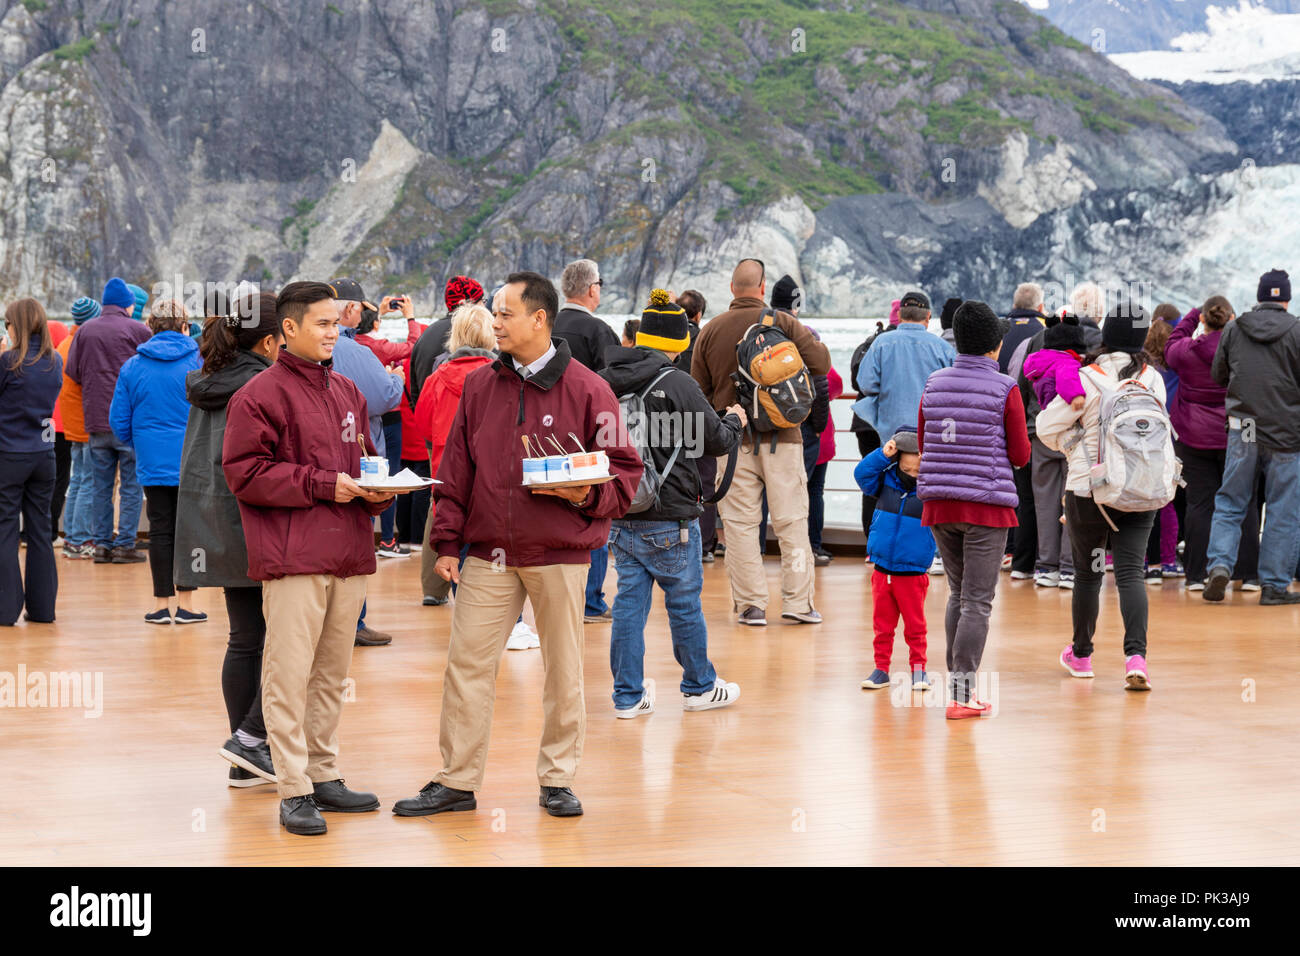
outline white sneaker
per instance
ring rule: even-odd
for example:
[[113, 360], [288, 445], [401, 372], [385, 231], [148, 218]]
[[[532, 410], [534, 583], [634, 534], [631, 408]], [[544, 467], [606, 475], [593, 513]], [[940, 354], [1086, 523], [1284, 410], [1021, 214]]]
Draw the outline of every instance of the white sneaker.
[[715, 686], [713, 690], [697, 695], [684, 695], [683, 709], [687, 711], [699, 711], [724, 707], [736, 701], [740, 695], [740, 688], [738, 684], [725, 682], [721, 677], [715, 679]]
[[1030, 572], [1013, 570], [1010, 574], [1011, 580], [1027, 580], [1035, 577], [1031, 572]]
[[645, 678], [643, 682], [643, 695], [639, 703], [630, 708], [622, 709], [616, 708], [615, 714], [618, 719], [629, 719], [653, 713], [655, 708], [655, 683], [653, 679]]
[[931, 575], [940, 575], [944, 574], [944, 569], [942, 559], [940, 556], [936, 555], [932, 562], [928, 572]]
[[515, 624], [506, 644], [507, 650], [526, 650], [540, 647], [540, 640], [536, 631], [526, 622], [520, 621]]
[[1060, 586], [1060, 576], [1058, 571], [1039, 571], [1034, 573], [1034, 581], [1036, 586], [1042, 587], [1055, 588]]

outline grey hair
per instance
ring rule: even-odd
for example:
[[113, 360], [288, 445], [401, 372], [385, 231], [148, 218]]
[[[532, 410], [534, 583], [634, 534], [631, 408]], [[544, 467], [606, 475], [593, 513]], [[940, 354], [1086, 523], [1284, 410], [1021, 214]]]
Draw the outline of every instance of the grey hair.
[[580, 297], [586, 294], [590, 286], [600, 279], [597, 263], [590, 259], [583, 258], [568, 264], [563, 271], [561, 281], [561, 290], [566, 299], [572, 299]]
[[1085, 317], [1100, 321], [1105, 311], [1105, 300], [1101, 289], [1095, 282], [1084, 282], [1075, 287], [1071, 295], [1070, 304], [1070, 311], [1081, 318]]
[[1019, 285], [1014, 292], [1012, 307], [1019, 309], [1034, 309], [1044, 303], [1044, 295], [1042, 287], [1036, 283], [1027, 282]]

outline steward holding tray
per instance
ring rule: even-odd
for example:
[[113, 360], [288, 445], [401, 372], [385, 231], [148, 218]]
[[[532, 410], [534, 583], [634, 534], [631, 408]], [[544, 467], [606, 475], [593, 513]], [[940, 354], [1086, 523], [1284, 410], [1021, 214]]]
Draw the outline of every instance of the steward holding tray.
[[[527, 596], [534, 606], [545, 669], [543, 734], [538, 758], [539, 804], [554, 816], [579, 816], [583, 808], [571, 789], [582, 753], [586, 722], [583, 689], [583, 607], [590, 552], [607, 541], [611, 520], [625, 513], [639, 482], [643, 466], [620, 420], [619, 403], [604, 380], [572, 359], [567, 343], [551, 338], [559, 298], [551, 282], [537, 273], [522, 272], [509, 275], [492, 325], [501, 357], [468, 375], [437, 474], [435, 520], [428, 545], [438, 551], [437, 573], [458, 584], [442, 698], [440, 745], [443, 767], [416, 797], [398, 801], [393, 812], [407, 817], [474, 808], [483, 777], [493, 712], [497, 664]], [[522, 482], [523, 436], [534, 432], [578, 435], [584, 448], [606, 452], [613, 481], [568, 488], [526, 488]], [[464, 567], [457, 570], [461, 545], [469, 547]]]

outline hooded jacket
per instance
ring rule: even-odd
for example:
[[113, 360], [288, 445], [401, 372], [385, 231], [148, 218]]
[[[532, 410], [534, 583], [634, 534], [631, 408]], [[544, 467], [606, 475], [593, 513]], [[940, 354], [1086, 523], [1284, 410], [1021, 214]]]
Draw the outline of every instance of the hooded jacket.
[[189, 408], [185, 390], [186, 375], [201, 366], [197, 343], [182, 333], [165, 330], [137, 347], [137, 354], [122, 365], [110, 409], [110, 425], [119, 441], [135, 449], [137, 461], [137, 476], [141, 486], [174, 486], [178, 484], [181, 455]]
[[236, 392], [256, 375], [268, 369], [272, 362], [251, 351], [240, 350], [230, 364], [207, 376], [200, 371], [190, 372], [186, 379], [186, 392], [190, 405], [181, 458], [175, 538], [175, 583], [187, 587], [242, 587], [258, 585], [248, 577], [248, 556], [238, 502], [229, 487], [221, 466], [228, 404]]
[[1169, 368], [1178, 374], [1179, 387], [1170, 397], [1168, 407], [1171, 421], [1180, 442], [1194, 448], [1210, 450], [1226, 448], [1226, 389], [1213, 379], [1211, 368], [1223, 330], [1211, 330], [1199, 337], [1193, 337], [1200, 322], [1200, 311], [1194, 309], [1182, 318], [1167, 342], [1164, 359]]
[[487, 350], [465, 347], [458, 350], [426, 379], [414, 412], [415, 425], [430, 445], [429, 458], [433, 475], [438, 471], [451, 427], [463, 392], [465, 379], [471, 372], [494, 361], [496, 356]]
[[898, 459], [889, 459], [879, 447], [862, 459], [854, 469], [854, 478], [864, 494], [876, 497], [876, 505], [870, 523], [867, 550], [876, 568], [886, 574], [915, 575], [927, 573], [933, 561], [936, 547], [931, 529], [922, 525], [923, 506], [918, 494], [916, 480], [902, 472]]
[[[1100, 409], [1102, 392], [1087, 373], [1080, 376], [1085, 392], [1083, 409], [1075, 410], [1058, 396], [1047, 407], [1040, 410], [1037, 422], [1037, 438], [1050, 449], [1065, 454], [1068, 464], [1066, 489], [1081, 497], [1091, 497], [1090, 467], [1098, 460], [1098, 445], [1100, 434]], [[1087, 367], [1092, 373], [1101, 377], [1111, 389], [1118, 384], [1120, 374], [1131, 362], [1133, 356], [1120, 352], [1101, 354], [1095, 363]], [[1147, 365], [1134, 377], [1153, 391], [1162, 403], [1167, 399], [1163, 378], [1154, 367]], [[1063, 447], [1077, 422], [1082, 431], [1082, 438], [1069, 449]]]
[[[552, 338], [556, 352], [542, 369], [525, 379], [516, 370], [508, 353], [469, 374], [450, 431], [432, 491], [437, 508], [429, 543], [440, 556], [457, 556], [463, 543], [471, 555], [487, 561], [502, 560], [514, 567], [589, 563], [591, 551], [606, 545], [612, 518], [623, 516], [640, 479], [642, 464], [623, 427], [618, 402], [605, 381], [573, 359], [564, 340]], [[585, 449], [606, 451], [614, 480], [592, 486], [586, 503], [580, 508], [557, 496], [534, 494], [522, 484], [523, 434], [554, 435], [571, 443], [568, 432], [576, 434]]]
[[738, 418], [733, 413], [719, 418], [693, 378], [658, 351], [641, 347], [631, 348], [616, 346], [605, 352], [606, 366], [600, 373], [617, 396], [643, 391], [663, 369], [672, 369], [646, 396], [645, 407], [648, 418], [646, 436], [655, 467], [661, 477], [674, 448], [680, 443], [683, 447], [661, 487], [658, 504], [650, 509], [625, 516], [629, 521], [691, 521], [703, 514], [702, 489], [696, 464], [700, 457], [726, 455], [739, 444], [742, 429]]
[[81, 387], [86, 431], [91, 434], [111, 432], [109, 414], [118, 375], [123, 365], [136, 354], [136, 347], [152, 337], [148, 327], [132, 319], [129, 312], [119, 306], [105, 306], [98, 317], [85, 323], [74, 339], [68, 355], [67, 376]]
[[[1042, 329], [1029, 338], [1021, 341], [1015, 348], [1008, 366], [1008, 374], [1017, 381], [1025, 411], [1027, 430], [1030, 437], [1035, 436], [1035, 421], [1040, 408], [1032, 383], [1023, 373], [1023, 364], [1031, 354], [1045, 347], [1045, 329]], [[1079, 323], [1084, 335], [1085, 352], [1093, 352], [1101, 347], [1101, 330], [1095, 319], [1080, 315]]]
[[1300, 450], [1300, 323], [1278, 303], [1264, 302], [1230, 322], [1221, 335], [1211, 368], [1212, 377], [1219, 385], [1227, 387], [1226, 415], [1255, 421], [1255, 438], [1263, 447], [1286, 452]]
[[249, 559], [249, 577], [260, 582], [298, 574], [325, 574], [343, 578], [374, 573], [376, 566], [372, 519], [392, 503], [370, 503], [359, 498], [340, 504], [333, 499], [339, 472], [359, 477], [363, 440], [366, 455], [377, 454], [367, 430], [368, 411], [364, 397], [353, 381], [333, 371], [331, 361], [316, 363], [296, 356], [283, 347], [275, 364], [240, 388], [228, 404], [221, 465], [228, 485], [238, 500]]

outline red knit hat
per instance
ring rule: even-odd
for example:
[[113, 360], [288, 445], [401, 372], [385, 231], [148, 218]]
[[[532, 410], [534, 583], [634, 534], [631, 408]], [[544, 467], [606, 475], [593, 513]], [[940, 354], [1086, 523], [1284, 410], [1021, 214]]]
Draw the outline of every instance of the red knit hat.
[[466, 276], [458, 275], [453, 277], [447, 282], [444, 293], [444, 298], [447, 309], [450, 311], [455, 309], [465, 302], [479, 302], [483, 300], [485, 294], [481, 285], [475, 280]]

